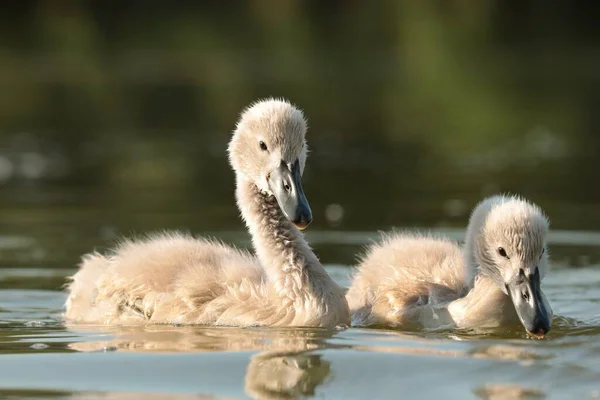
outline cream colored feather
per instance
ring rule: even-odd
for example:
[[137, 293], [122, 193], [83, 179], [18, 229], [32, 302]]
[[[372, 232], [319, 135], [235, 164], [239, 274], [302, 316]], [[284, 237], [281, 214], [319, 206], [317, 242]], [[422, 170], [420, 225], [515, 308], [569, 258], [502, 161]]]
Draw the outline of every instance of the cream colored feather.
[[[330, 327], [349, 323], [349, 311], [343, 292], [328, 275], [296, 226], [285, 217], [268, 183], [269, 173], [282, 162], [293, 163], [297, 159], [303, 172], [307, 151], [305, 140], [306, 122], [301, 111], [286, 101], [269, 99], [252, 105], [242, 113], [229, 146], [230, 162], [236, 174], [236, 194], [238, 206], [251, 234], [256, 256], [210, 240], [196, 238], [178, 233], [162, 233], [138, 240], [126, 240], [110, 254], [102, 255], [96, 253], [84, 256], [79, 270], [68, 285], [68, 298], [66, 304], [66, 320], [78, 323], [124, 324], [168, 323], [177, 324], [292, 326]], [[261, 149], [260, 142], [268, 143], [268, 153]]]
[[[504, 196], [495, 196], [482, 201], [473, 211], [468, 228], [464, 249], [450, 240], [416, 233], [403, 233], [387, 235], [382, 242], [369, 248], [364, 258], [357, 268], [347, 297], [351, 311], [353, 325], [380, 325], [435, 329], [440, 328], [489, 328], [519, 321], [514, 307], [505, 289], [505, 283], [525, 265], [525, 274], [534, 273], [527, 268], [539, 268], [541, 279], [545, 276], [548, 267], [548, 253], [545, 249], [548, 226], [547, 219], [538, 207], [518, 197]], [[496, 250], [503, 247], [512, 256], [508, 260], [498, 255]]]

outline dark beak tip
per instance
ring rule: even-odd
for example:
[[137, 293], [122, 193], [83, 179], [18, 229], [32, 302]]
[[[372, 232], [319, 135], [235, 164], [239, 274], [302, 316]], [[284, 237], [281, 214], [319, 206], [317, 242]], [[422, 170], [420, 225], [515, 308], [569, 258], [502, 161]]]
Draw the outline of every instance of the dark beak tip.
[[300, 230], [303, 230], [307, 228], [310, 224], [312, 222], [312, 218], [310, 217], [303, 217], [303, 216], [291, 222]]
[[527, 332], [532, 336], [538, 339], [540, 339], [544, 338], [546, 334], [550, 331], [550, 325], [547, 325], [543, 324], [545, 325], [535, 327], [535, 328], [531, 330], [527, 329]]
[[541, 329], [535, 331], [531, 331], [527, 330], [528, 334], [537, 339], [543, 339], [549, 330]]

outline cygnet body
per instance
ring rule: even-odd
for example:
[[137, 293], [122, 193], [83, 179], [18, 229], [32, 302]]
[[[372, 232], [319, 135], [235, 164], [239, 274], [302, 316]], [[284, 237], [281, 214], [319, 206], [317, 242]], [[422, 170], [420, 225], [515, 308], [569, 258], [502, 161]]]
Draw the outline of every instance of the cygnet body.
[[551, 327], [552, 310], [541, 288], [541, 282], [548, 269], [547, 235], [550, 224], [540, 208], [520, 198], [512, 196], [492, 196], [478, 204], [471, 215], [463, 248], [448, 239], [419, 234], [388, 234], [381, 243], [370, 247], [358, 267], [347, 295], [353, 325], [376, 325], [410, 327], [430, 329], [449, 328], [473, 329], [498, 327], [518, 321], [534, 336], [544, 336]]
[[68, 322], [114, 324], [151, 323], [190, 324], [240, 326], [286, 326], [331, 327], [349, 323], [349, 310], [343, 292], [326, 272], [300, 231], [312, 221], [312, 214], [301, 184], [307, 153], [305, 137], [307, 126], [302, 112], [286, 101], [269, 99], [253, 104], [242, 113], [229, 145], [229, 158], [236, 175], [236, 196], [238, 207], [251, 235], [256, 255], [212, 241], [178, 233], [163, 233], [136, 240], [126, 240], [108, 256], [95, 253], [84, 256], [78, 272], [73, 276], [68, 288], [66, 318]]

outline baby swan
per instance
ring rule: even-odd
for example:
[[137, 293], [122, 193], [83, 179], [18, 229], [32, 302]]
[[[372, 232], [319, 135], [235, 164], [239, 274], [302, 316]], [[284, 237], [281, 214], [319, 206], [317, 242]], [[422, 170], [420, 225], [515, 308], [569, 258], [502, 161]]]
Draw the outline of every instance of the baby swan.
[[126, 241], [107, 257], [96, 253], [86, 255], [68, 287], [69, 295], [66, 304], [66, 318], [69, 322], [114, 324], [161, 323], [242, 326], [285, 326], [330, 327], [350, 322], [349, 311], [343, 292], [326, 272], [300, 232], [312, 221], [312, 214], [301, 184], [307, 153], [305, 138], [307, 127], [303, 113], [286, 101], [269, 99], [253, 104], [242, 113], [229, 145], [229, 160], [236, 174], [236, 199], [243, 218], [251, 234], [256, 256], [221, 244], [176, 233], [165, 233], [142, 240]]
[[347, 297], [351, 311], [353, 325], [409, 326], [428, 329], [447, 328], [461, 328], [465, 329], [492, 328], [519, 321], [530, 334], [542, 337], [550, 330], [552, 310], [540, 286], [548, 268], [548, 253], [545, 245], [549, 222], [539, 207], [517, 197], [507, 196], [492, 196], [478, 204], [471, 215], [464, 249], [449, 240], [414, 234], [393, 234], [386, 237], [382, 243], [371, 247], [358, 268]]

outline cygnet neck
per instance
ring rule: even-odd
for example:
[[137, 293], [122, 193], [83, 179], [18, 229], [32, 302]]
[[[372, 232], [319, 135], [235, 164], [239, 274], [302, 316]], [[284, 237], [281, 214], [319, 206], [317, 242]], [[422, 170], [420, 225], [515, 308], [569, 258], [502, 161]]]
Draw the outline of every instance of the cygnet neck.
[[476, 278], [473, 286], [467, 295], [453, 302], [449, 305], [448, 310], [456, 324], [463, 328], [487, 327], [491, 328], [499, 325], [501, 321], [510, 320], [515, 318], [515, 312], [509, 297], [504, 294], [503, 292], [493, 280], [484, 276], [480, 275]]
[[238, 175], [236, 194], [238, 206], [248, 227], [257, 256], [265, 269], [270, 279], [277, 281], [281, 279], [287, 280], [290, 274], [298, 274], [304, 277], [308, 274], [314, 273], [328, 277], [318, 259], [309, 246], [303, 235], [283, 214], [275, 197], [271, 194], [262, 191], [252, 182]]
[[491, 211], [493, 203], [492, 199], [488, 199], [477, 206], [469, 219], [463, 251], [466, 280], [467, 284], [472, 285], [478, 273], [480, 268], [477, 254], [478, 248], [477, 240]]

